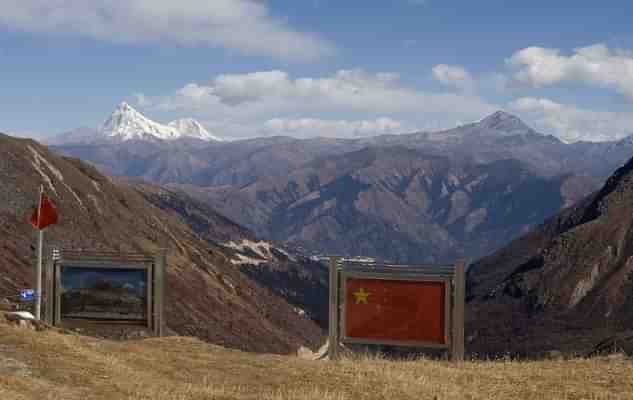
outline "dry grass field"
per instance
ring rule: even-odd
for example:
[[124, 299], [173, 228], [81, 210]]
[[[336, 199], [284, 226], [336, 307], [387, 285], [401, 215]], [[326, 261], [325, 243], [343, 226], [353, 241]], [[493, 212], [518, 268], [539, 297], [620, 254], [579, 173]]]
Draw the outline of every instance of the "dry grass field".
[[0, 400], [43, 399], [141, 399], [164, 400], [207, 399], [297, 399], [301, 400], [444, 399], [633, 399], [633, 360], [622, 356], [589, 359], [525, 362], [507, 360], [485, 361], [471, 361], [460, 364], [429, 360], [395, 361], [366, 357], [350, 357], [337, 362], [303, 360], [296, 357], [251, 354], [222, 348], [190, 338], [174, 337], [117, 342], [49, 331], [35, 331], [5, 324], [0, 315]]

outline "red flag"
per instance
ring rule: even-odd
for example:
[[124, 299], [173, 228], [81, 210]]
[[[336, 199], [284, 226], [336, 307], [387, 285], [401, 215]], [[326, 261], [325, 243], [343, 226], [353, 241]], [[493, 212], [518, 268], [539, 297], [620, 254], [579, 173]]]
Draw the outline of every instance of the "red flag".
[[40, 198], [39, 206], [33, 213], [30, 221], [33, 226], [34, 227], [39, 230], [44, 230], [47, 226], [58, 223], [58, 214], [56, 209], [54, 205], [48, 198], [45, 193], [42, 192]]
[[446, 287], [444, 282], [408, 281], [373, 279], [348, 278], [346, 282], [345, 315], [345, 335], [350, 338], [361, 339], [428, 342], [440, 344], [446, 344], [445, 329], [447, 315], [445, 315], [445, 293]]

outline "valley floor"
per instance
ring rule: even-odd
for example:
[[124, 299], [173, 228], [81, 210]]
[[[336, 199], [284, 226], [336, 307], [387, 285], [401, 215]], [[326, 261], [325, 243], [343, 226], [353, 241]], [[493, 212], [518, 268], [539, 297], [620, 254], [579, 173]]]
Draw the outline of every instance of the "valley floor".
[[354, 399], [633, 399], [633, 360], [620, 355], [601, 358], [523, 362], [506, 360], [488, 361], [471, 361], [460, 364], [432, 360], [394, 361], [372, 358], [349, 358], [336, 362], [303, 360], [296, 357], [249, 354], [208, 344], [192, 338], [174, 337], [117, 342], [61, 333], [50, 330], [39, 332], [6, 324], [0, 314], [0, 399], [20, 400], [25, 399], [150, 399], [154, 400], [207, 399], [294, 399], [305, 400]]

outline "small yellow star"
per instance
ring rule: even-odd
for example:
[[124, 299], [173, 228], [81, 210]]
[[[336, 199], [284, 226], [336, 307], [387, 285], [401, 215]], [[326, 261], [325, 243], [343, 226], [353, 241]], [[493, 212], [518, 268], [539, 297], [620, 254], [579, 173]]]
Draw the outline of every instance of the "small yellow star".
[[371, 293], [365, 291], [364, 288], [361, 288], [352, 294], [355, 296], [356, 304], [360, 304], [362, 303], [367, 304], [368, 300], [368, 297]]

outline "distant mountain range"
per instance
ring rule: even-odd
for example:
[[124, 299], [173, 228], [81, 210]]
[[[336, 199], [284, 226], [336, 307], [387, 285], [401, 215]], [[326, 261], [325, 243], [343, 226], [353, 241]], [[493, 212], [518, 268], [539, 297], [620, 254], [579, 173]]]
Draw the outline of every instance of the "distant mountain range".
[[[127, 140], [89, 141], [60, 140], [53, 150], [89, 161], [107, 174], [140, 178], [183, 190], [264, 237], [322, 253], [329, 252], [380, 257], [403, 262], [439, 261], [462, 257], [473, 259], [491, 252], [545, 219], [597, 189], [598, 184], [633, 155], [633, 141], [629, 138], [616, 142], [566, 144], [554, 137], [536, 132], [515, 116], [499, 111], [477, 122], [441, 132], [422, 132], [355, 139], [312, 138], [303, 140], [282, 136], [223, 142], [192, 139], [195, 135], [175, 138], [140, 123], [119, 123], [119, 114], [131, 115], [133, 121], [144, 121], [144, 117], [123, 104], [104, 125], [102, 132], [113, 132]], [[171, 139], [159, 139], [162, 134]]]

